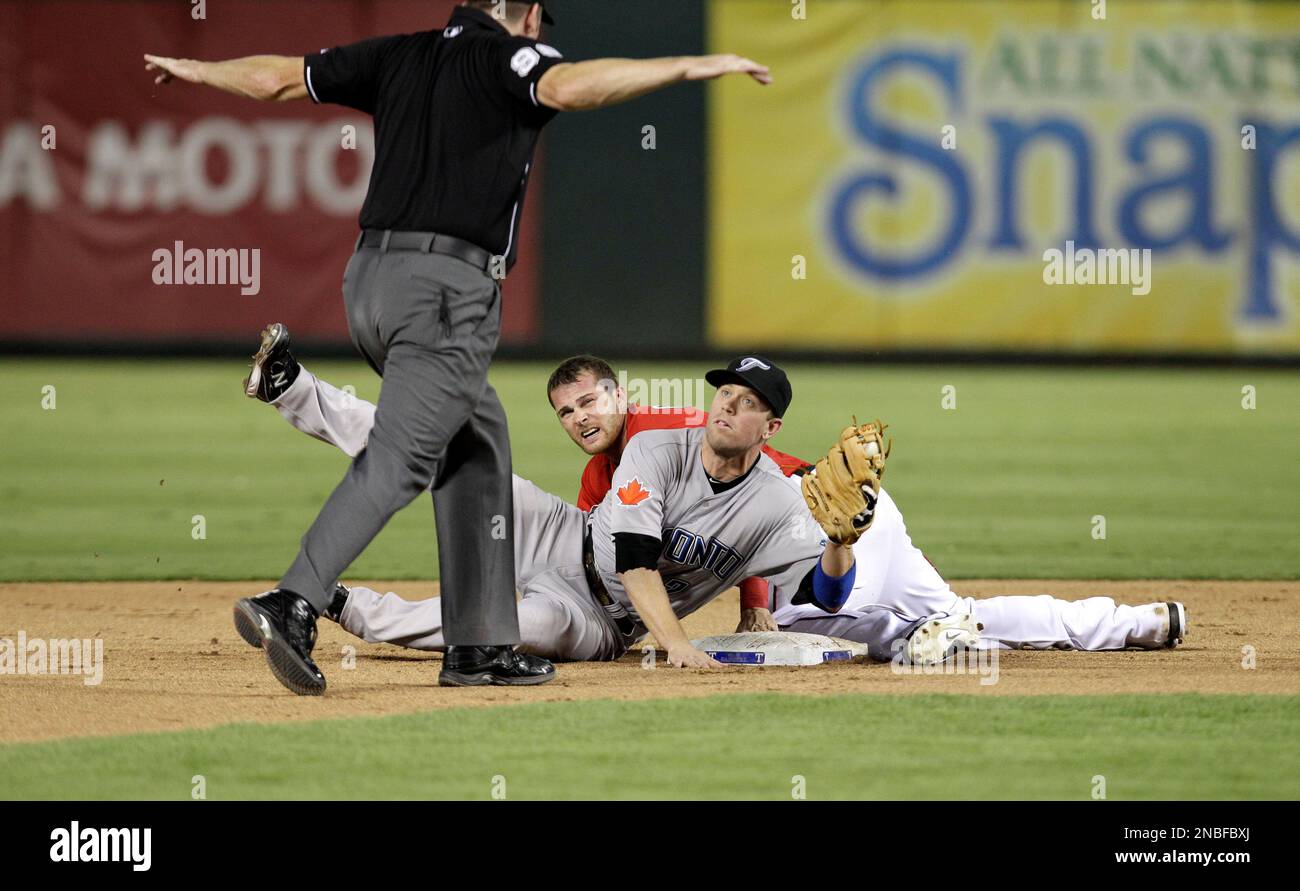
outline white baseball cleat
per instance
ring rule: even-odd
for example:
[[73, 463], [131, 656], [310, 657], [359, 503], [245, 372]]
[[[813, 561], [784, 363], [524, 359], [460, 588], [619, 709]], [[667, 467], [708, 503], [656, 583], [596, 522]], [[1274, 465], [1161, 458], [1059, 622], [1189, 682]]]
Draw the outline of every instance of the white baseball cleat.
[[983, 626], [975, 621], [970, 614], [964, 613], [938, 617], [928, 620], [914, 631], [908, 639], [906, 650], [909, 663], [916, 665], [938, 665], [945, 662], [959, 651], [977, 648]]

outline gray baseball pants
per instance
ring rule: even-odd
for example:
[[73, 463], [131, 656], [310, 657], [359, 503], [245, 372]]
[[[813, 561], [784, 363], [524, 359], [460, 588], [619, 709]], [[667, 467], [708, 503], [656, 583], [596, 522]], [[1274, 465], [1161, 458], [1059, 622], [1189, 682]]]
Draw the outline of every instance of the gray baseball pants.
[[500, 334], [501, 295], [498, 283], [481, 270], [453, 257], [418, 252], [360, 248], [352, 256], [345, 271], [343, 291], [352, 342], [384, 381], [367, 441], [303, 538], [299, 554], [279, 584], [325, 610], [335, 582], [398, 510], [432, 485], [441, 578], [446, 593], [440, 608], [446, 645], [508, 645], [520, 641], [515, 598], [511, 464], [506, 416], [494, 390], [487, 383], [488, 368]]

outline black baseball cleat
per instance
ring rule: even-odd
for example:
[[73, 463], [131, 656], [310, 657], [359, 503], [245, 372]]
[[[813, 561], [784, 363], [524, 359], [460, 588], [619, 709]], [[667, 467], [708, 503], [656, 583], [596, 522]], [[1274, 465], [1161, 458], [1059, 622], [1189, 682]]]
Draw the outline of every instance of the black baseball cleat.
[[553, 680], [557, 674], [554, 667], [547, 659], [519, 653], [513, 646], [452, 646], [447, 649], [438, 681], [440, 686], [521, 685], [537, 685]]
[[348, 597], [350, 596], [350, 590], [340, 583], [337, 582], [332, 596], [330, 605], [322, 615], [324, 617], [336, 623], [341, 622], [341, 614], [346, 605]]
[[316, 640], [316, 611], [307, 601], [295, 593], [282, 589], [274, 589], [257, 596], [239, 600], [234, 607], [234, 619], [236, 630], [245, 641], [264, 649], [270, 671], [286, 688], [299, 695], [322, 695], [327, 685], [324, 677], [310, 656]]
[[246, 396], [270, 403], [279, 398], [296, 379], [300, 371], [300, 365], [290, 351], [290, 336], [286, 326], [278, 322], [270, 325], [261, 331], [261, 342], [258, 352], [254, 354], [250, 373], [243, 383]]

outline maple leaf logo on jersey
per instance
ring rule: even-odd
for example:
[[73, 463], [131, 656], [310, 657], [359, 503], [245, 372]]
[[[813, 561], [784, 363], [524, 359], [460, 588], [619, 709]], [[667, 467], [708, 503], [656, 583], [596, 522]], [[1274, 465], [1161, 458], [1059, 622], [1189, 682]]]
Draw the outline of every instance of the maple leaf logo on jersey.
[[651, 496], [651, 490], [642, 486], [638, 479], [633, 478], [630, 482], [617, 490], [617, 495], [623, 504], [629, 506], [636, 506]]

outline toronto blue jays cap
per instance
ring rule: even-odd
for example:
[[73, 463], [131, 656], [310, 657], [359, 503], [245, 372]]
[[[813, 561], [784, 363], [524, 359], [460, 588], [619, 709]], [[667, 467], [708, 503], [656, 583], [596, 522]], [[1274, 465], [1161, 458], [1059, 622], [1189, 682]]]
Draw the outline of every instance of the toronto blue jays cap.
[[733, 359], [725, 369], [715, 369], [707, 372], [705, 379], [711, 385], [719, 387], [726, 383], [738, 383], [757, 392], [769, 406], [777, 418], [783, 417], [792, 400], [792, 389], [786, 373], [772, 361], [762, 356], [750, 355]]

